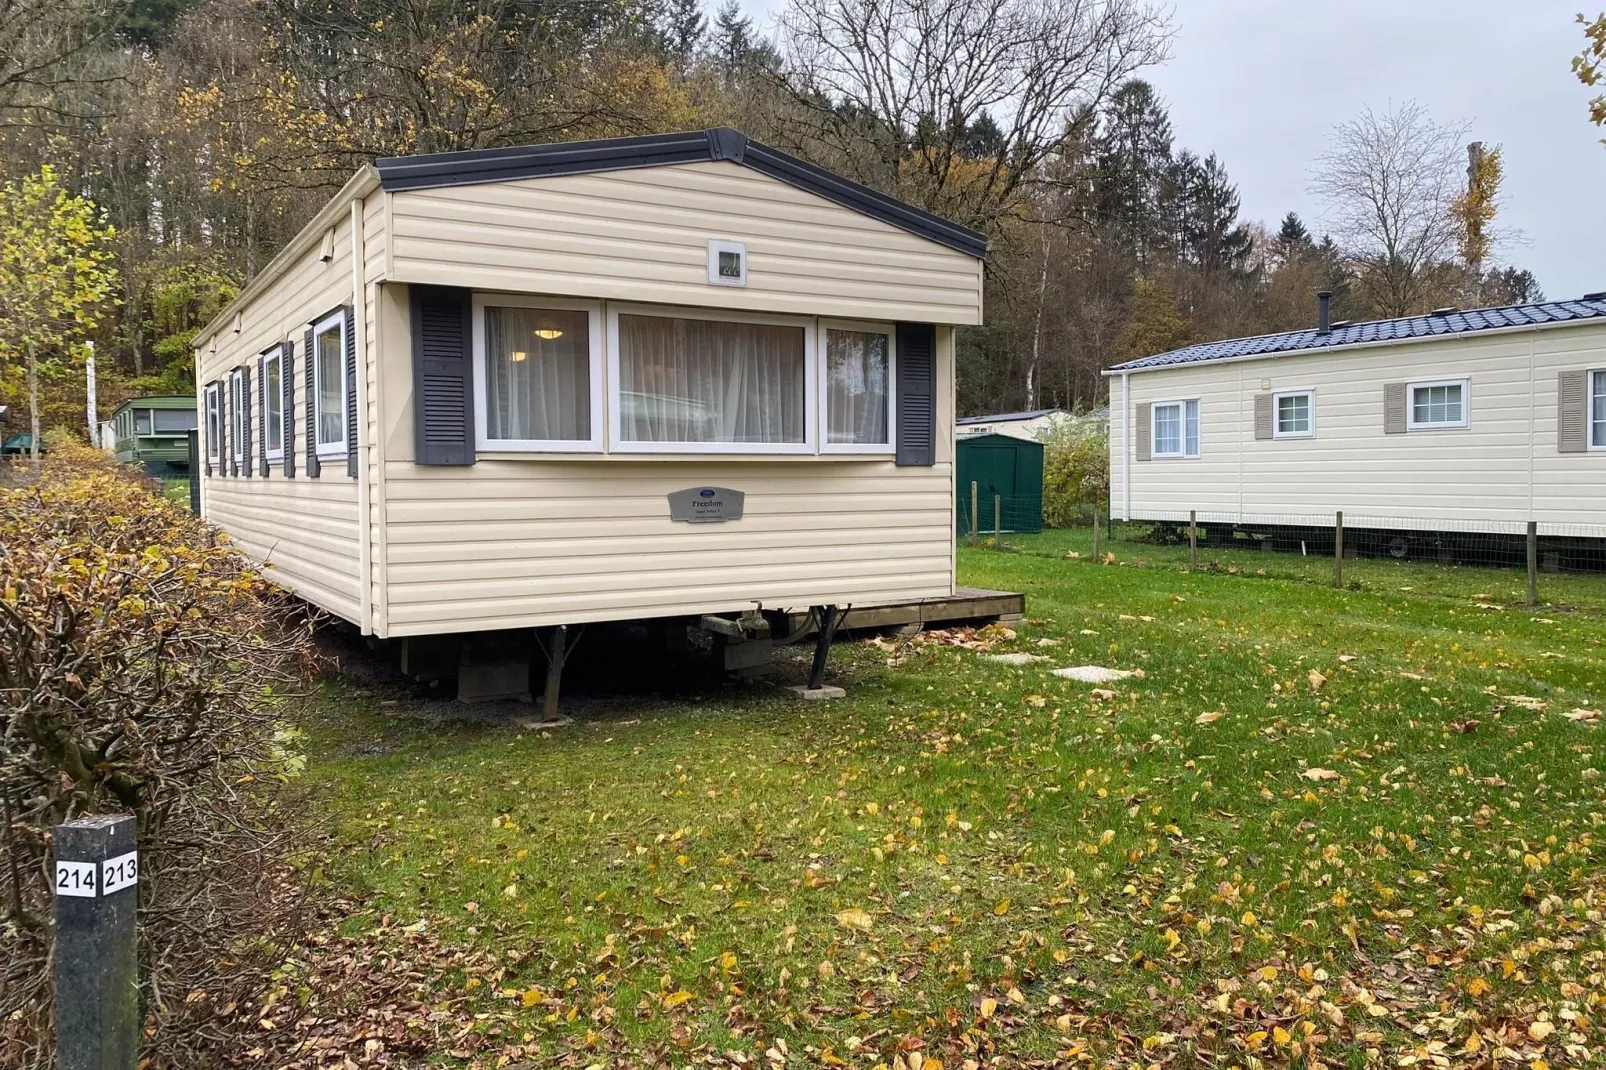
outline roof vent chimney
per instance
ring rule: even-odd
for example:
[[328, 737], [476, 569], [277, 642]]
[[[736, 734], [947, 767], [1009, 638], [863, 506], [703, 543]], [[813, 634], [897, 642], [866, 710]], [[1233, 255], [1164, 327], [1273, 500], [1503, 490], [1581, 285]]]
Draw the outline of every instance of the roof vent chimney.
[[1318, 303], [1318, 324], [1317, 331], [1318, 335], [1328, 335], [1332, 331], [1330, 320], [1332, 292], [1324, 290], [1317, 293]]

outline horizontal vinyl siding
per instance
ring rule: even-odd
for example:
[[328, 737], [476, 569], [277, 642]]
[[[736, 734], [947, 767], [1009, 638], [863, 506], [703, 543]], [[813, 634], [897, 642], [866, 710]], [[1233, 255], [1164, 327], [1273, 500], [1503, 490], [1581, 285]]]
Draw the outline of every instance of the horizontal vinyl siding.
[[[444, 472], [401, 462], [387, 464], [388, 626], [393, 635], [743, 610], [758, 602], [775, 609], [827, 602], [869, 604], [948, 596], [952, 591], [950, 465], [901, 470], [889, 461], [782, 464], [755, 462], [650, 462], [481, 461], [471, 469]], [[673, 490], [706, 483], [745, 491], [744, 518], [726, 523], [691, 525], [669, 521], [666, 495]]]
[[[1200, 366], [1130, 375], [1132, 413], [1138, 403], [1188, 396], [1201, 397], [1201, 458], [1131, 463], [1131, 513], [1135, 519], [1186, 519], [1190, 509], [1213, 518], [1244, 517], [1331, 524], [1334, 512], [1344, 510], [1347, 526], [1387, 519], [1408, 527], [1481, 525], [1488, 530], [1520, 530], [1532, 518], [1554, 533], [1606, 535], [1606, 454], [1558, 454], [1556, 439], [1556, 375], [1560, 369], [1606, 366], [1606, 326], [1585, 326]], [[1384, 383], [1457, 378], [1471, 380], [1469, 428], [1384, 434]], [[1316, 393], [1316, 437], [1263, 440], [1254, 438], [1253, 407], [1255, 394], [1309, 388]]]
[[[252, 368], [253, 466], [251, 476], [202, 476], [203, 514], [254, 560], [270, 565], [269, 576], [311, 603], [347, 620], [361, 620], [357, 482], [346, 475], [345, 460], [326, 461], [321, 479], [307, 478], [305, 420], [307, 362], [304, 347], [305, 331], [313, 319], [352, 299], [352, 239], [349, 212], [336, 223], [335, 257], [328, 263], [320, 262], [318, 244], [288, 268], [277, 281], [243, 309], [239, 334], [227, 323], [216, 338], [216, 348], [201, 351], [198, 380], [202, 384], [225, 377], [242, 363]], [[261, 478], [255, 454], [261, 431], [258, 357], [268, 348], [286, 340], [294, 341], [296, 353], [294, 371], [296, 476], [287, 480], [279, 463], [272, 463], [268, 478]], [[198, 398], [205, 436], [204, 398]]]
[[[729, 162], [713, 162], [583, 175], [563, 176], [394, 193], [390, 252], [394, 281], [442, 283], [470, 287], [621, 300], [861, 318], [971, 324], [981, 322], [981, 262], [975, 259]], [[747, 287], [710, 286], [707, 281], [707, 244], [711, 238], [746, 242], [749, 258]]]

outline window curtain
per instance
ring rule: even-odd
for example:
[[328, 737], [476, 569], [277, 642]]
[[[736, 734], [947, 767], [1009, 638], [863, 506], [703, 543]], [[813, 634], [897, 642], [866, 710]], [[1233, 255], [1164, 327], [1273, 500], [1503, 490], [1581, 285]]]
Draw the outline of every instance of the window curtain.
[[619, 315], [621, 434], [625, 441], [707, 443], [801, 443], [805, 441], [805, 341], [802, 327], [630, 315]]
[[487, 437], [491, 439], [563, 441], [591, 439], [589, 332], [587, 312], [510, 307], [486, 307], [485, 312], [487, 387]]
[[317, 338], [317, 445], [339, 444], [343, 441], [345, 423], [343, 349], [341, 328], [337, 326], [320, 333]]
[[881, 333], [828, 329], [826, 348], [827, 374], [827, 439], [828, 443], [888, 444], [888, 426], [889, 338]]

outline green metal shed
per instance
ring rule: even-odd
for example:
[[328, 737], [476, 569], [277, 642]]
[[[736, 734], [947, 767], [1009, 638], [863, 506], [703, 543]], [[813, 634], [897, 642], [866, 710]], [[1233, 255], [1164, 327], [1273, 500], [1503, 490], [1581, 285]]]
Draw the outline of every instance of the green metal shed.
[[957, 459], [956, 502], [957, 531], [963, 536], [971, 531], [972, 483], [976, 485], [978, 532], [990, 534], [994, 532], [995, 513], [1000, 514], [1004, 533], [1034, 533], [1042, 530], [1042, 501], [1044, 462], [1044, 447], [1042, 443], [999, 434], [982, 434], [958, 439], [956, 446]]

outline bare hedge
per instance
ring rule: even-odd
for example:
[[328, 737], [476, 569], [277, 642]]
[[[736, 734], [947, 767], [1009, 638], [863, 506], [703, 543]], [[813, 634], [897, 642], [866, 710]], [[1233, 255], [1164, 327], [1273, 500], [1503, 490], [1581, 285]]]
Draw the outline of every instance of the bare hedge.
[[0, 934], [0, 1066], [41, 1067], [51, 1064], [49, 951], [51, 946], [50, 829], [63, 820], [92, 813], [133, 813], [139, 827], [141, 978], [149, 1066], [209, 1065], [226, 1046], [234, 993], [282, 930], [289, 821], [272, 784], [296, 772], [295, 731], [286, 725], [281, 700], [312, 668], [309, 629], [284, 594], [202, 521], [152, 495], [140, 481], [85, 447], [65, 447], [54, 453], [39, 485], [0, 492], [0, 877], [4, 903]]

